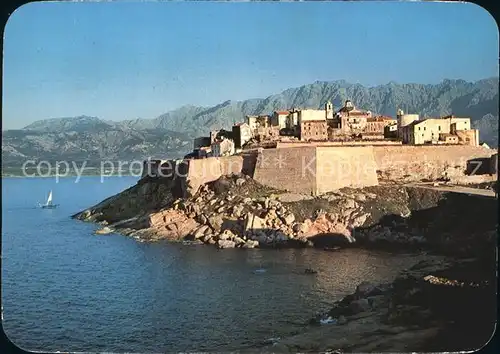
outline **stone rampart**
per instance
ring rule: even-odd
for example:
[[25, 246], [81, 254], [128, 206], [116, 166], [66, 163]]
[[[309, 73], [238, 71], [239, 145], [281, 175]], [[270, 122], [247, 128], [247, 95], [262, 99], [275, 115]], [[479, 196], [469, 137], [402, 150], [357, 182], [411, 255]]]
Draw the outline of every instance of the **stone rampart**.
[[351, 146], [372, 146], [376, 145], [385, 146], [402, 146], [402, 141], [380, 140], [373, 140], [371, 141], [328, 141], [306, 142], [297, 141], [291, 142], [277, 142], [276, 148], [288, 148], [297, 147], [299, 148], [315, 146], [321, 147], [338, 146], [350, 147]]
[[260, 152], [255, 166], [254, 179], [260, 183], [269, 186], [279, 189], [308, 194], [312, 194], [316, 188], [316, 182], [315, 178], [316, 168], [316, 147], [305, 147], [299, 149], [295, 148], [275, 149], [264, 149]]
[[307, 194], [316, 195], [335, 190], [346, 186], [363, 187], [377, 185], [376, 167], [373, 155], [372, 147], [308, 147], [294, 148], [268, 149], [263, 150], [259, 156], [255, 170], [254, 179], [260, 183], [283, 190]]
[[212, 157], [200, 159], [195, 159], [189, 160], [187, 173], [185, 177], [188, 186], [187, 190], [189, 194], [194, 194], [202, 184], [214, 181], [224, 175], [235, 173], [237, 174], [245, 172], [245, 168], [247, 168], [247, 160], [252, 157], [237, 155], [225, 157]]
[[463, 175], [469, 168], [469, 161], [480, 158], [488, 158], [496, 151], [478, 146], [459, 145], [421, 146], [403, 145], [401, 146], [374, 146], [373, 150], [379, 176], [385, 179], [397, 181], [402, 180], [406, 181], [413, 180], [434, 179], [442, 177], [451, 177]]
[[[407, 182], [444, 177], [455, 178], [471, 172], [471, 166], [478, 161], [490, 161], [490, 157], [495, 154], [496, 150], [480, 147], [463, 145], [429, 146], [390, 145], [378, 146], [296, 146], [271, 149], [262, 149], [239, 155], [186, 160], [181, 164], [174, 165], [182, 167], [176, 177], [178, 188], [185, 195], [192, 195], [204, 184], [215, 180], [224, 175], [235, 173], [243, 173], [249, 175], [262, 184], [282, 190], [298, 193], [317, 195], [345, 187], [363, 187], [376, 185], [381, 181]], [[161, 169], [168, 173], [170, 161], [158, 161], [153, 168], [157, 174]]]
[[345, 187], [363, 188], [363, 187], [379, 185], [376, 172], [376, 163], [374, 157], [372, 146], [354, 147], [316, 147], [316, 188], [314, 194], [318, 195]]

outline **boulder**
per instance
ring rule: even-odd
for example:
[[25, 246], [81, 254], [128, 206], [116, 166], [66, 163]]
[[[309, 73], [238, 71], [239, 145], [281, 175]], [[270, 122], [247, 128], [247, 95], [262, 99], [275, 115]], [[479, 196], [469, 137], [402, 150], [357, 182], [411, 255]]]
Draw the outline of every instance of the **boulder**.
[[221, 239], [217, 241], [217, 244], [218, 248], [222, 249], [229, 248], [233, 248], [237, 245], [236, 244], [234, 241], [228, 240], [223, 240]]
[[367, 198], [364, 194], [359, 193], [354, 196], [354, 197], [356, 201], [361, 202], [365, 202]]
[[243, 178], [239, 178], [235, 180], [237, 181], [235, 182], [237, 186], [241, 186], [242, 185], [247, 181]]
[[266, 219], [273, 221], [274, 220], [277, 218], [276, 210], [272, 208], [271, 209], [270, 208], [266, 214]]
[[219, 240], [229, 240], [234, 238], [235, 236], [233, 232], [227, 229], [226, 229], [218, 236], [219, 238]]
[[368, 299], [364, 298], [356, 300], [353, 300], [349, 305], [349, 309], [352, 314], [356, 314], [367, 311], [371, 309]]
[[353, 209], [357, 206], [356, 202], [352, 199], [346, 199], [344, 202], [344, 208], [349, 209]]
[[369, 214], [365, 213], [366, 214], [362, 214], [354, 218], [354, 219], [351, 226], [354, 227], [359, 227], [363, 225], [366, 221]]
[[248, 213], [245, 222], [244, 229], [245, 231], [252, 230], [257, 230], [265, 228], [265, 219], [259, 217], [252, 213]]
[[254, 248], [258, 246], [260, 242], [252, 240], [249, 240], [245, 242], [242, 246], [242, 248]]
[[95, 234], [102, 235], [109, 234], [113, 232], [114, 231], [110, 228], [106, 226], [106, 227], [103, 228], [95, 231]]
[[207, 224], [208, 220], [207, 217], [203, 214], [202, 214], [198, 216], [198, 222], [202, 224]]
[[295, 220], [295, 215], [292, 213], [290, 213], [281, 218], [282, 222], [287, 225], [291, 225]]
[[209, 216], [208, 221], [209, 225], [216, 231], [220, 231], [221, 228], [223, 223], [223, 218], [219, 215], [214, 215], [210, 217]]
[[273, 236], [274, 241], [279, 242], [284, 242], [288, 240], [288, 238], [286, 234], [285, 234], [281, 231], [276, 231]]
[[198, 228], [198, 229], [195, 230], [193, 237], [194, 235], [194, 239], [198, 239], [204, 236], [209, 229], [209, 226], [205, 225], [203, 225]]
[[246, 241], [238, 236], [235, 236], [233, 239], [233, 240], [236, 244], [237, 245], [244, 244], [245, 242]]
[[361, 297], [365, 297], [370, 295], [374, 290], [376, 287], [375, 285], [369, 282], [363, 281], [365, 282], [360, 283], [356, 288], [355, 294]]
[[236, 217], [240, 217], [244, 209], [242, 205], [237, 205], [233, 207], [232, 214]]

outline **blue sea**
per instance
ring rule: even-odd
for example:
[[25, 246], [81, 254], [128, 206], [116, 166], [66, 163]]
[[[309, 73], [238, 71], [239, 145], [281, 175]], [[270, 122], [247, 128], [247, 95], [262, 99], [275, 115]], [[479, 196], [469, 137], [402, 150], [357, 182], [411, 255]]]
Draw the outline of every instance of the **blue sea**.
[[[4, 332], [14, 344], [26, 350], [59, 351], [165, 352], [194, 351], [226, 351], [257, 347], [270, 338], [281, 338], [303, 329], [305, 323], [318, 312], [328, 310], [333, 302], [352, 292], [360, 281], [382, 282], [392, 280], [399, 271], [418, 262], [415, 256], [351, 249], [334, 252], [310, 249], [266, 250], [218, 249], [203, 245], [186, 245], [163, 242], [153, 243], [140, 243], [131, 238], [116, 234], [94, 235], [97, 225], [70, 219], [72, 215], [134, 185], [138, 179], [133, 177], [107, 177], [102, 183], [100, 177], [83, 177], [76, 183], [76, 178], [67, 177], [57, 181], [53, 178], [2, 178], [2, 303]], [[37, 202], [45, 202], [49, 190], [53, 191], [54, 202], [61, 205], [56, 209], [38, 209]], [[307, 267], [319, 271], [313, 275], [303, 273]]]

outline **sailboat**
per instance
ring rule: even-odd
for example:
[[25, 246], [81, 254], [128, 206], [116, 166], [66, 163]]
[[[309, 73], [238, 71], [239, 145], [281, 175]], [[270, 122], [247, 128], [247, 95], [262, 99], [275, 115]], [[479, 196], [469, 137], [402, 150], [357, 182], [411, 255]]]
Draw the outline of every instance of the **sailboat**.
[[39, 202], [39, 205], [41, 208], [52, 209], [57, 207], [59, 205], [57, 204], [53, 204], [52, 199], [52, 189], [49, 193], [47, 201], [45, 204], [40, 204]]

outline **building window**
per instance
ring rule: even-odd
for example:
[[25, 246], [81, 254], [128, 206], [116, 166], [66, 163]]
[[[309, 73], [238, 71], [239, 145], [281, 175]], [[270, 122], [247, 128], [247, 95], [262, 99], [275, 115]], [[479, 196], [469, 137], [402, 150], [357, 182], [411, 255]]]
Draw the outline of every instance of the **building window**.
[[439, 132], [441, 129], [439, 125], [438, 128]]
[[420, 130], [420, 127], [418, 127], [418, 130]]
[[423, 128], [425, 132], [426, 128], [426, 127]]

